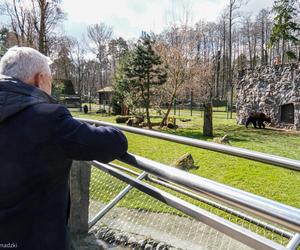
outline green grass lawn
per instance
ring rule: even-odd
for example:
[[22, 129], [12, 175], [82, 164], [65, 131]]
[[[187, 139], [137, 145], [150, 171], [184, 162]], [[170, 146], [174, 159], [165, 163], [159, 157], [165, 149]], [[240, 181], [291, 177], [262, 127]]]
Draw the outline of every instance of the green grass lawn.
[[[300, 208], [300, 172], [286, 169], [227, 155], [197, 148], [130, 133], [126, 133], [129, 143], [129, 152], [169, 165], [185, 153], [191, 153], [198, 168], [190, 171], [191, 173], [240, 189], [274, 200], [296, 207]], [[232, 146], [239, 147], [294, 159], [300, 160], [300, 132], [278, 130], [270, 128], [264, 129], [245, 128], [244, 126], [237, 125], [235, 119], [227, 119], [226, 112], [214, 112], [214, 136], [221, 137], [228, 134]], [[178, 128], [177, 130], [153, 128], [160, 131], [207, 141], [213, 140], [202, 135], [203, 118], [200, 111], [194, 111], [192, 117], [189, 110], [181, 110], [180, 116], [176, 115]], [[109, 176], [99, 170], [93, 169], [91, 189], [91, 197], [104, 203], [108, 202], [123, 189], [126, 185], [113, 177]], [[146, 196], [137, 190], [132, 190], [127, 195], [118, 205], [123, 207], [162, 213], [170, 213], [184, 216], [183, 214]], [[195, 200], [179, 194], [165, 188], [159, 187], [177, 196], [242, 226], [284, 245], [289, 241], [285, 238], [239, 218]], [[91, 113], [86, 115], [78, 112], [73, 112], [74, 117], [80, 117], [115, 123], [115, 117]], [[179, 118], [190, 118], [191, 122], [181, 122]], [[152, 121], [159, 121], [158, 117]]]
[[[191, 173], [250, 192], [293, 206], [300, 208], [300, 173], [295, 171], [269, 165], [227, 155], [170, 142], [129, 133], [126, 133], [129, 143], [129, 152], [169, 165], [185, 153], [191, 153], [195, 161], [195, 165], [200, 168], [189, 171]], [[300, 160], [300, 134], [296, 132], [275, 130], [270, 128], [262, 130], [250, 128], [247, 129], [243, 126], [237, 125], [235, 119], [226, 119], [226, 112], [214, 112], [214, 135], [220, 137], [226, 134], [229, 136], [232, 146], [243, 148], [290, 158]], [[202, 136], [202, 130], [203, 122], [199, 111], [193, 113], [193, 117], [189, 116], [189, 111], [185, 111], [185, 116], [176, 117], [179, 118], [189, 118], [193, 120], [189, 122], [181, 122], [177, 118], [177, 123], [179, 127], [177, 130], [165, 129], [161, 132], [171, 133], [182, 136], [190, 137], [211, 142], [213, 140]], [[92, 113], [87, 115], [74, 112], [74, 116], [110, 122], [115, 122], [115, 117], [96, 114]]]

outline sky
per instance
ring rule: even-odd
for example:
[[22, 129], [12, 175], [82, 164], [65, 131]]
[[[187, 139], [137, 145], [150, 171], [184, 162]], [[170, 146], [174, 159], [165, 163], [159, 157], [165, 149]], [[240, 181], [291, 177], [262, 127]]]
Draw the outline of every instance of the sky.
[[[85, 35], [88, 25], [94, 24], [102, 22], [112, 27], [114, 32], [114, 37], [122, 37], [126, 39], [138, 38], [142, 31], [159, 33], [165, 29], [168, 25], [176, 20], [181, 20], [184, 12], [189, 11], [191, 19], [189, 23], [193, 24], [200, 20], [211, 21], [216, 21], [225, 7], [229, 2], [229, 0], [76, 0], [62, 0], [62, 8], [67, 14], [67, 20], [63, 23], [62, 27], [65, 34], [81, 40], [82, 36]], [[243, 4], [242, 10], [256, 14], [263, 8], [271, 8], [274, 0], [241, 0], [248, 1], [248, 4]], [[8, 20], [2, 16], [0, 19], [0, 24]], [[0, 4], [4, 1], [0, 0]]]
[[[108, 25], [113, 27], [114, 34], [115, 38], [121, 36], [126, 39], [138, 38], [142, 31], [152, 31], [156, 33], [160, 32], [170, 23], [175, 19], [179, 21], [186, 9], [191, 13], [191, 23], [193, 24], [200, 20], [215, 21], [230, 0], [86, 0], [82, 1], [66, 0], [62, 0], [62, 6], [67, 15], [67, 20], [64, 24], [64, 30], [67, 34], [80, 39], [85, 32], [88, 25], [103, 22]], [[261, 8], [271, 8], [274, 0], [248, 0], [248, 4], [242, 6], [242, 10], [256, 15]]]

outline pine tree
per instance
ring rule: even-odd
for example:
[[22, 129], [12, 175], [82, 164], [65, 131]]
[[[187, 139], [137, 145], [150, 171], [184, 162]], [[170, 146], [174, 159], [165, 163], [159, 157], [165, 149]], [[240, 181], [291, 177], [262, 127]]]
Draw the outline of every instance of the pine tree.
[[274, 25], [272, 29], [269, 45], [271, 48], [277, 43], [281, 43], [281, 63], [284, 64], [285, 58], [285, 54], [291, 58], [296, 58], [296, 55], [291, 51], [285, 51], [286, 42], [290, 42], [293, 44], [297, 44], [300, 40], [296, 35], [297, 31], [300, 31], [300, 26], [295, 20], [297, 15], [297, 11], [295, 6], [297, 2], [296, 0], [275, 0], [273, 8], [273, 12], [275, 12]]
[[143, 33], [134, 50], [125, 68], [125, 73], [131, 85], [135, 87], [139, 92], [141, 96], [142, 102], [146, 110], [146, 115], [148, 128], [151, 129], [150, 112], [150, 104], [152, 88], [154, 86], [165, 84], [167, 75], [161, 59], [159, 55], [154, 51], [152, 46], [154, 42], [147, 33]]

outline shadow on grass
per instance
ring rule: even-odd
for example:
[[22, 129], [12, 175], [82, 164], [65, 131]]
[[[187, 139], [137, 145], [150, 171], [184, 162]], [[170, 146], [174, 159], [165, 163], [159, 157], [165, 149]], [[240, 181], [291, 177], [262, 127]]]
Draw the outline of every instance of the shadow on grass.
[[[251, 127], [246, 129], [243, 125], [230, 124], [222, 125], [214, 125], [214, 137], [222, 137], [227, 134], [231, 142], [250, 142], [248, 141], [256, 142], [264, 142], [269, 136], [271, 141], [275, 138], [284, 140], [285, 138], [294, 137], [296, 134], [282, 130], [278, 130], [271, 128], [260, 129], [256, 129]], [[202, 129], [195, 128], [179, 128], [175, 130], [173, 129], [157, 129], [157, 131], [168, 133], [180, 136], [202, 140], [206, 141], [210, 141], [213, 139], [210, 137], [203, 136]]]

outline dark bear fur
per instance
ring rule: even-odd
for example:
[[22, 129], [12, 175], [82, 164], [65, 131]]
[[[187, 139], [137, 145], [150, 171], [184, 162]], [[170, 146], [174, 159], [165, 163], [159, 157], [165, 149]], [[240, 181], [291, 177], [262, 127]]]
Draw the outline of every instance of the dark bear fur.
[[252, 112], [247, 119], [246, 124], [246, 128], [248, 128], [248, 126], [251, 122], [253, 124], [254, 128], [257, 128], [257, 124], [261, 130], [262, 127], [265, 128], [265, 126], [264, 122], [271, 123], [271, 121], [270, 117], [266, 116], [263, 112]]

